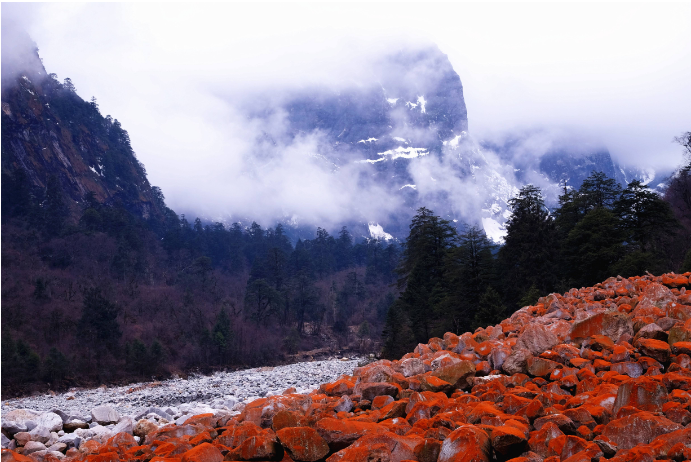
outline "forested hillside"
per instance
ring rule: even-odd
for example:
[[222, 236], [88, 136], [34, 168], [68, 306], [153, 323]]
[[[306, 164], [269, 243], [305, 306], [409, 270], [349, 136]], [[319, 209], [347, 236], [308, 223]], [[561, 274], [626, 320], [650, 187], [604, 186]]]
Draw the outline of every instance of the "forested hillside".
[[424, 208], [420, 209], [412, 222], [398, 271], [398, 287], [402, 292], [388, 312], [385, 326], [383, 355], [388, 358], [397, 358], [412, 350], [416, 344], [448, 331], [459, 332], [470, 331], [500, 322], [520, 307], [535, 304], [538, 298], [552, 292], [564, 292], [573, 287], [587, 287], [614, 275], [628, 277], [638, 274], [691, 270], [691, 176], [691, 132], [677, 139], [686, 151], [687, 163], [672, 176], [664, 199], [636, 179], [624, 188], [601, 172], [593, 172], [578, 189], [565, 188], [558, 207], [551, 211], [545, 206], [540, 189], [528, 184], [509, 202], [512, 209], [505, 245], [494, 245], [478, 227], [467, 227], [459, 233], [452, 224]]

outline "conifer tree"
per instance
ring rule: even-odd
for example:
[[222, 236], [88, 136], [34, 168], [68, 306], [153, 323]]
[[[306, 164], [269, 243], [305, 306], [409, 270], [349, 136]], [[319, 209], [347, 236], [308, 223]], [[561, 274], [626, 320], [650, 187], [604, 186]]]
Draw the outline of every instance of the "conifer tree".
[[488, 285], [486, 289], [479, 300], [478, 307], [474, 317], [474, 322], [476, 327], [484, 327], [496, 325], [506, 318], [506, 308], [499, 293], [495, 289]]
[[585, 216], [569, 233], [563, 244], [563, 254], [566, 259], [571, 285], [576, 287], [589, 286], [607, 279], [611, 274], [611, 267], [623, 254], [623, 234], [620, 230], [620, 221], [615, 214], [603, 207], [598, 207], [588, 212]]
[[[434, 215], [432, 211], [424, 207], [419, 209], [410, 226], [410, 233], [406, 241], [400, 266], [397, 271], [400, 276], [398, 284], [403, 291], [400, 297], [400, 307], [406, 314], [417, 342], [425, 342], [436, 333], [441, 335], [443, 316], [438, 310], [438, 302], [444, 295], [444, 276], [446, 268], [445, 261], [448, 253], [455, 243], [456, 231], [449, 221]], [[393, 332], [394, 328], [388, 325], [387, 332]]]
[[557, 282], [557, 237], [553, 220], [545, 206], [540, 189], [532, 185], [527, 185], [520, 190], [518, 195], [508, 202], [513, 214], [506, 223], [507, 233], [504, 246], [499, 251], [499, 262], [502, 273], [503, 284], [506, 290], [505, 297], [509, 305], [518, 308], [517, 303], [525, 292], [533, 285], [541, 291], [546, 293], [552, 291]]

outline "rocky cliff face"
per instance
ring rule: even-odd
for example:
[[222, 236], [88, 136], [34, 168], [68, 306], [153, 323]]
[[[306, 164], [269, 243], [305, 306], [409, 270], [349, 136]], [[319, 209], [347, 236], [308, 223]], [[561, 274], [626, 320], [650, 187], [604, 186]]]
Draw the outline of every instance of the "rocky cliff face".
[[127, 134], [118, 121], [100, 114], [96, 102], [86, 102], [79, 97], [68, 78], [63, 85], [46, 72], [38, 57], [36, 49], [26, 44], [23, 58], [5, 62], [5, 42], [3, 41], [2, 98], [2, 174], [12, 176], [21, 168], [35, 191], [45, 191], [50, 174], [56, 176], [64, 193], [70, 200], [74, 211], [90, 191], [100, 203], [118, 202], [145, 219], [160, 213], [160, 203], [147, 179], [143, 165], [136, 159]]
[[[382, 58], [371, 66], [371, 72], [356, 82], [337, 88], [307, 88], [275, 99], [272, 106], [250, 112], [252, 118], [266, 119], [284, 113], [288, 137], [319, 134], [319, 162], [324, 164], [336, 175], [357, 174], [385, 189], [391, 203], [403, 204], [385, 209], [378, 223], [358, 224], [356, 215], [348, 224], [351, 229], [364, 230], [372, 237], [403, 237], [407, 232], [407, 224], [417, 208], [424, 206], [455, 222], [482, 223], [488, 235], [499, 242], [505, 233], [504, 225], [510, 213], [507, 203], [524, 184], [531, 183], [542, 188], [548, 205], [556, 206], [563, 182], [576, 189], [594, 171], [601, 171], [623, 184], [637, 178], [654, 187], [660, 182], [654, 172], [623, 168], [615, 163], [606, 148], [570, 134], [543, 129], [513, 133], [498, 141], [480, 141], [469, 132], [468, 119], [461, 80], [446, 56], [436, 46], [419, 50], [405, 50]], [[380, 197], [371, 197], [372, 202], [382, 201]]]
[[[116, 418], [99, 417], [107, 407], [94, 409], [91, 420], [97, 422], [91, 440], [60, 438], [71, 443], [45, 447], [54, 429], [63, 428], [67, 435], [83, 431], [62, 423], [57, 414], [15, 410], [3, 416], [4, 444], [15, 450], [3, 450], [3, 460], [26, 460], [18, 453], [63, 457], [67, 460], [147, 460], [155, 456], [184, 461], [261, 460], [349, 462], [373, 461], [388, 462], [510, 461], [514, 462], [691, 460], [691, 312], [690, 273], [627, 278], [611, 278], [595, 286], [542, 297], [535, 306], [524, 307], [499, 324], [458, 335], [450, 332], [439, 338], [433, 338], [398, 360], [372, 362], [305, 395], [292, 390], [233, 407], [233, 411], [208, 409], [168, 424], [151, 414], [137, 422], [125, 417], [113, 428]], [[46, 431], [23, 431], [32, 418]]]

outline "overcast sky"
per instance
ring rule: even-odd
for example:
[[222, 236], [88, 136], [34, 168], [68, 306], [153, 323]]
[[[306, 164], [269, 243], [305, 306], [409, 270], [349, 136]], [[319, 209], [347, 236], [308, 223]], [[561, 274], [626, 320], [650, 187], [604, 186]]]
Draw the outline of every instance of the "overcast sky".
[[[102, 113], [114, 116], [128, 130], [138, 157], [145, 164], [152, 184], [160, 185], [172, 201], [183, 204], [184, 189], [176, 188], [182, 182], [206, 181], [201, 171], [221, 177], [234, 167], [232, 163], [216, 168], [219, 153], [232, 149], [242, 150], [244, 127], [227, 98], [257, 93], [261, 90], [354, 82], [367, 59], [405, 44], [436, 43], [448, 56], [463, 83], [471, 133], [480, 138], [497, 136], [510, 129], [549, 126], [567, 127], [603, 142], [618, 161], [634, 165], [673, 168], [681, 162], [681, 150], [671, 139], [691, 128], [691, 4], [563, 4], [482, 3], [440, 4], [355, 3], [339, 4], [179, 4], [154, 3], [142, 4], [2, 4], [2, 15], [21, 21], [37, 44], [48, 72], [71, 78], [82, 98], [97, 97]], [[200, 167], [194, 171], [187, 167], [192, 157]]]

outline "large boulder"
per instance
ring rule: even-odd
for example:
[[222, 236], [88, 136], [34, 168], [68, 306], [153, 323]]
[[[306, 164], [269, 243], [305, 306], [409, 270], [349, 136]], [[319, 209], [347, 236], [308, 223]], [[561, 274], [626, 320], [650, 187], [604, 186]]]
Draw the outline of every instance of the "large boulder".
[[321, 437], [317, 431], [309, 427], [289, 427], [279, 430], [276, 434], [281, 443], [294, 461], [305, 462], [314, 462], [323, 459], [329, 452], [329, 447], [325, 440]]
[[612, 411], [612, 415], [616, 417], [620, 409], [625, 406], [632, 406], [642, 411], [655, 412], [661, 412], [663, 404], [667, 401], [668, 394], [666, 388], [660, 382], [644, 376], [638, 378], [629, 380], [619, 386]]
[[472, 379], [475, 375], [475, 365], [470, 361], [464, 360], [457, 363], [444, 367], [442, 367], [432, 373], [433, 376], [451, 384], [455, 388], [467, 388], [469, 385], [469, 379]]
[[92, 409], [91, 414], [92, 421], [102, 425], [114, 424], [118, 422], [120, 418], [119, 413], [115, 409], [110, 406], [102, 405]]
[[604, 335], [608, 337], [615, 343], [625, 334], [632, 336], [634, 335], [633, 324], [629, 317], [623, 313], [606, 311], [596, 314], [573, 324], [569, 337], [571, 341], [579, 344], [584, 340], [594, 335]]
[[560, 343], [559, 338], [550, 330], [544, 326], [539, 324], [528, 324], [523, 330], [519, 336], [516, 344], [516, 348], [529, 350], [531, 354], [536, 356], [553, 347]]
[[443, 441], [438, 459], [438, 462], [489, 462], [491, 448], [489, 435], [483, 430], [473, 425], [462, 425], [447, 436]]
[[525, 349], [517, 348], [505, 359], [502, 365], [502, 370], [510, 375], [519, 374], [519, 373], [524, 374], [527, 372], [528, 360], [532, 355], [529, 350]]
[[42, 413], [26, 409], [19, 409], [2, 414], [2, 430], [10, 435], [14, 435], [16, 433], [29, 431], [36, 427], [36, 421], [41, 414]]
[[626, 449], [630, 449], [638, 445], [647, 444], [659, 436], [668, 433], [681, 429], [681, 425], [673, 422], [663, 417], [657, 416], [648, 412], [640, 412], [619, 419], [613, 420], [605, 426], [602, 432], [602, 436], [606, 437], [616, 445], [619, 450]]

